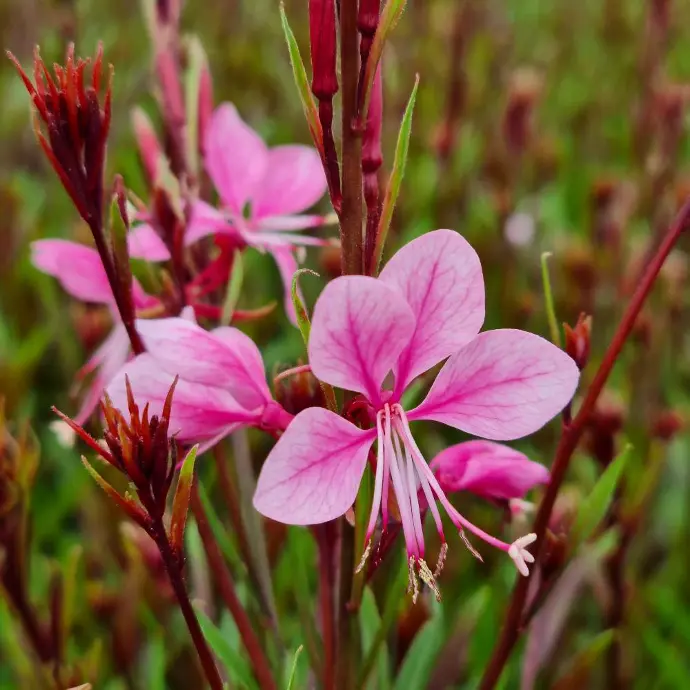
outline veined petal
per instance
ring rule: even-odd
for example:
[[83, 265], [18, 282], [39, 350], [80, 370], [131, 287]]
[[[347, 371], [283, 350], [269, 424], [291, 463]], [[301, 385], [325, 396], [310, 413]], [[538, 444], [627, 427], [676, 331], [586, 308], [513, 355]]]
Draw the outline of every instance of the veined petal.
[[254, 194], [266, 173], [269, 158], [268, 149], [258, 134], [241, 119], [234, 105], [224, 102], [214, 112], [209, 123], [204, 143], [205, 164], [211, 178], [223, 202], [235, 215], [242, 216], [245, 205]]
[[332, 218], [338, 220], [334, 213], [332, 217], [328, 216], [300, 214], [298, 215], [272, 216], [263, 218], [253, 221], [253, 227], [258, 231], [281, 232], [291, 232], [325, 226], [335, 224]]
[[[224, 428], [233, 423], [250, 423], [256, 419], [256, 415], [242, 407], [227, 390], [179, 379], [174, 392], [170, 425], [170, 434], [177, 434], [180, 441], [196, 441], [214, 437]], [[106, 389], [115, 406], [126, 415], [128, 409], [125, 380], [125, 374], [129, 379], [135, 399], [141, 410], [147, 402], [151, 414], [161, 414], [166, 396], [176, 376], [164, 370], [152, 355], [145, 353], [127, 363], [118, 373]]]
[[295, 417], [269, 454], [260, 473], [254, 498], [254, 507], [265, 516], [287, 524], [320, 524], [343, 514], [353, 505], [366, 463], [368, 452], [376, 435], [376, 430], [363, 431], [338, 415], [321, 408], [308, 408]]
[[268, 151], [268, 161], [266, 170], [260, 184], [252, 196], [252, 218], [256, 219], [280, 215], [288, 215], [302, 211], [314, 205], [326, 193], [327, 183], [320, 156], [315, 148], [299, 145], [287, 145], [273, 148]]
[[366, 394], [372, 402], [378, 402], [383, 381], [412, 335], [414, 328], [414, 316], [404, 299], [391, 288], [375, 278], [360, 276], [343, 276], [332, 281], [324, 289], [315, 305], [308, 351], [313, 373], [319, 379], [338, 387]]
[[107, 304], [114, 302], [114, 298], [98, 252], [94, 249], [75, 242], [59, 239], [37, 240], [31, 244], [32, 262], [39, 270], [58, 279], [64, 290], [73, 297], [82, 301]]
[[144, 342], [145, 346], [162, 369], [171, 374], [178, 375], [186, 381], [227, 390], [242, 405], [251, 410], [271, 400], [265, 378], [261, 356], [251, 339], [236, 329], [228, 327], [209, 333], [194, 323], [181, 318], [166, 318], [153, 320], [137, 320], [136, 327]]
[[577, 387], [579, 372], [573, 360], [563, 351], [539, 336], [519, 330], [503, 329], [482, 333], [449, 359], [438, 375], [425, 400], [407, 416], [411, 419], [428, 419], [438, 421], [471, 434], [495, 440], [510, 440], [529, 435], [540, 428], [563, 409], [572, 398]]
[[153, 262], [162, 262], [170, 259], [170, 253], [162, 240], [158, 235], [150, 224], [144, 223], [132, 228], [128, 235], [129, 255], [134, 258], [138, 258]]
[[484, 298], [484, 286], [480, 261], [475, 251], [463, 237], [454, 231], [443, 229], [428, 233], [412, 241], [400, 249], [388, 262], [380, 275], [380, 280], [400, 291], [410, 306], [416, 318], [415, 330], [407, 346], [401, 354], [396, 367], [396, 391], [400, 394], [411, 380], [455, 352], [477, 335], [483, 323], [485, 313]]
[[436, 456], [429, 464], [444, 492], [466, 490], [485, 497], [503, 499], [522, 498], [533, 486], [548, 483], [549, 473], [546, 467], [530, 460], [523, 454], [507, 446], [489, 441], [475, 440], [448, 447]]
[[198, 200], [193, 205], [190, 221], [186, 229], [184, 240], [186, 246], [189, 246], [203, 238], [217, 233], [240, 237], [238, 232], [221, 212], [209, 204]]

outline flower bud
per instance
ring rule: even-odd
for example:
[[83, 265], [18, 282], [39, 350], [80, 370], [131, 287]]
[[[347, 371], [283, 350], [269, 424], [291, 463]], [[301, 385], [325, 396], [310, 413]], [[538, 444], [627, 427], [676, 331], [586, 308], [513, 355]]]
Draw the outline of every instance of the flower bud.
[[580, 370], [584, 369], [589, 359], [591, 343], [591, 331], [592, 317], [581, 313], [575, 326], [571, 328], [568, 324], [564, 324], [565, 338], [565, 350], [568, 354], [575, 362]]

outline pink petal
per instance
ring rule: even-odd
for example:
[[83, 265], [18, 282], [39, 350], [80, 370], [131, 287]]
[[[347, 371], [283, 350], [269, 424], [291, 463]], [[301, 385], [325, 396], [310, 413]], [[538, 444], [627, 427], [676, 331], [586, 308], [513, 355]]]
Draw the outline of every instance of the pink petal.
[[414, 317], [408, 305], [398, 293], [377, 279], [361, 276], [343, 276], [332, 281], [324, 289], [315, 305], [308, 351], [313, 373], [319, 379], [338, 387], [366, 394], [372, 402], [379, 402], [381, 384], [414, 332]]
[[32, 262], [39, 270], [58, 279], [65, 292], [82, 301], [108, 304], [114, 301], [111, 289], [99, 255], [96, 250], [81, 244], [60, 239], [34, 241], [31, 245]]
[[170, 253], [162, 240], [150, 224], [146, 223], [136, 226], [128, 233], [128, 243], [130, 256], [134, 258], [138, 258], [153, 262], [161, 262], [170, 260]]
[[530, 460], [523, 454], [507, 446], [487, 441], [476, 440], [450, 446], [434, 458], [430, 464], [444, 492], [466, 490], [485, 497], [502, 499], [521, 498], [535, 485], [548, 483], [549, 471], [542, 465]]
[[298, 264], [295, 255], [294, 250], [290, 248], [275, 248], [271, 250], [271, 254], [276, 262], [284, 288], [284, 303], [286, 315], [291, 322], [296, 325], [297, 321], [291, 294], [292, 288], [292, 281], [294, 274], [298, 268]]
[[280, 232], [291, 232], [319, 227], [326, 225], [332, 225], [337, 218], [334, 213], [332, 219], [330, 216], [312, 215], [301, 214], [303, 215], [273, 216], [262, 218], [253, 222], [253, 227], [257, 230], [261, 231]]
[[322, 408], [308, 408], [294, 419], [268, 455], [260, 474], [254, 499], [254, 507], [265, 516], [287, 524], [319, 524], [342, 515], [353, 505], [367, 460], [368, 453], [376, 434], [375, 430], [363, 431], [336, 414]]
[[236, 236], [240, 239], [239, 233], [229, 222], [222, 212], [216, 209], [208, 203], [201, 201], [196, 201], [193, 206], [190, 221], [186, 229], [184, 241], [186, 246], [190, 246], [204, 237], [210, 235], [219, 233]]
[[250, 410], [272, 400], [266, 382], [260, 353], [250, 338], [234, 328], [217, 329], [221, 332], [212, 334], [190, 321], [180, 318], [166, 318], [153, 320], [137, 320], [136, 327], [142, 338], [146, 348], [155, 359], [159, 367], [171, 374], [176, 374], [188, 381], [227, 390], [242, 405]]
[[288, 215], [302, 211], [314, 205], [326, 193], [327, 183], [320, 156], [315, 148], [299, 145], [278, 146], [269, 150], [267, 168], [260, 185], [252, 196], [252, 218], [256, 219], [279, 215]]
[[[256, 416], [239, 405], [227, 390], [179, 379], [174, 394], [169, 430], [171, 435], [177, 433], [180, 441], [195, 441], [215, 437], [220, 430], [234, 423], [248, 423], [254, 420]], [[167, 394], [174, 379], [174, 375], [164, 370], [152, 355], [145, 353], [137, 357], [125, 365], [107, 387], [107, 391], [115, 407], [124, 412], [128, 409], [126, 396], [125, 375], [129, 377], [135, 399], [140, 410], [149, 402], [149, 414], [160, 414]]]
[[528, 435], [539, 429], [563, 409], [572, 398], [577, 387], [579, 372], [573, 360], [564, 352], [539, 336], [519, 330], [503, 329], [482, 333], [449, 359], [437, 377], [425, 400], [408, 415], [411, 419], [428, 419], [442, 422], [471, 434], [495, 440], [510, 440]]
[[455, 352], [477, 335], [484, 321], [484, 286], [480, 261], [475, 251], [462, 236], [451, 230], [436, 230], [412, 241], [399, 250], [388, 262], [380, 276], [381, 280], [402, 293], [416, 317], [415, 333], [397, 363], [396, 390], [400, 394], [411, 380]]
[[127, 361], [130, 351], [130, 342], [124, 324], [118, 323], [108, 336], [93, 354], [82, 370], [88, 372], [97, 370], [89, 386], [85, 397], [75, 419], [76, 423], [84, 425], [97, 405], [107, 385]]
[[206, 133], [204, 148], [206, 168], [224, 204], [236, 215], [241, 216], [245, 205], [255, 193], [266, 173], [269, 159], [268, 149], [258, 134], [241, 119], [234, 105], [225, 102], [214, 111]]

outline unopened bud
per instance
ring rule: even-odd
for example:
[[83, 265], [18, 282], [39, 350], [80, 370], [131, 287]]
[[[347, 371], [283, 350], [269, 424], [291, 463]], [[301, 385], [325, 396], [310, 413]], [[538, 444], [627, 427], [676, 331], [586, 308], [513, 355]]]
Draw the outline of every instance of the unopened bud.
[[288, 413], [295, 415], [310, 407], [325, 407], [324, 397], [318, 381], [312, 373], [300, 366], [295, 369], [284, 372], [274, 379], [276, 399]]
[[667, 409], [658, 411], [653, 420], [651, 433], [653, 437], [665, 441], [670, 441], [680, 432], [685, 428], [686, 424], [684, 418], [678, 411], [671, 409]]
[[336, 17], [334, 0], [309, 0], [309, 16], [312, 71], [312, 91], [315, 97], [320, 100], [329, 100], [338, 90], [338, 83], [336, 69], [336, 53], [337, 49], [336, 32]]
[[580, 370], [584, 369], [589, 359], [591, 344], [591, 331], [592, 317], [581, 313], [574, 328], [564, 323], [565, 339], [565, 350], [570, 357], [574, 360]]
[[517, 70], [512, 78], [506, 107], [503, 119], [503, 133], [508, 152], [515, 154], [521, 154], [529, 145], [532, 138], [534, 108], [542, 90], [542, 79], [538, 73], [528, 69]]

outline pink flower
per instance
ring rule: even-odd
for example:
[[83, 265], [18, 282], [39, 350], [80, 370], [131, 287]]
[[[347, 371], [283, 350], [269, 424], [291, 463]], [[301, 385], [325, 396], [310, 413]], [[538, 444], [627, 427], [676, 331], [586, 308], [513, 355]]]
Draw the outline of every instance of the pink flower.
[[[33, 242], [31, 246], [33, 264], [41, 271], [58, 279], [64, 290], [73, 297], [84, 302], [107, 305], [110, 309], [115, 325], [110, 334], [96, 350], [79, 373], [80, 378], [94, 371], [95, 375], [75, 419], [78, 424], [84, 424], [96, 406], [107, 383], [128, 359], [130, 351], [130, 344], [124, 325], [120, 322], [113, 295], [98, 252], [87, 246], [63, 239], [47, 239]], [[144, 292], [138, 282], [134, 281], [133, 292], [136, 309], [145, 309], [157, 304], [157, 300]]]
[[549, 479], [549, 471], [542, 465], [530, 460], [523, 454], [507, 446], [489, 441], [475, 440], [450, 446], [437, 455], [431, 462], [430, 466], [442, 489], [447, 493], [465, 490], [486, 498], [510, 500], [523, 497], [534, 486], [547, 483]]
[[[323, 245], [325, 240], [297, 233], [298, 231], [322, 226], [328, 221], [320, 215], [302, 215], [302, 211], [312, 206], [324, 195], [327, 185], [319, 155], [315, 148], [299, 145], [286, 145], [269, 148], [255, 131], [242, 120], [233, 104], [225, 103], [217, 108], [210, 119], [205, 138], [205, 160], [206, 168], [220, 196], [221, 208], [217, 209], [202, 201], [195, 202], [185, 237], [185, 244], [190, 245], [207, 235], [219, 233], [232, 236], [242, 245], [246, 244], [270, 252], [275, 259], [285, 286], [287, 313], [294, 319], [290, 293], [291, 281], [297, 266], [295, 249], [301, 245]], [[154, 261], [169, 259], [168, 250], [150, 225], [144, 223], [131, 231], [130, 246], [131, 255]]]
[[[378, 279], [360, 276], [344, 276], [329, 283], [315, 304], [309, 347], [310, 364], [316, 377], [333, 385], [360, 393], [368, 405], [374, 428], [362, 429], [326, 409], [310, 408], [298, 414], [268, 456], [259, 478], [254, 504], [258, 511], [272, 519], [291, 524], [314, 524], [331, 520], [345, 513], [353, 504], [373, 441], [377, 441], [375, 486], [362, 565], [368, 553], [380, 511], [384, 531], [388, 521], [388, 494], [391, 484], [399, 507], [409, 561], [411, 587], [417, 592], [417, 573], [432, 589], [447, 549], [438, 504], [442, 506], [464, 539], [464, 529], [509, 554], [522, 574], [533, 559], [525, 547], [535, 535], [520, 538], [511, 545], [493, 537], [471, 523], [453, 507], [414, 440], [409, 421], [432, 420], [493, 440], [510, 440], [531, 434], [555, 416], [571, 400], [578, 382], [578, 369], [566, 354], [541, 337], [518, 330], [496, 330], [477, 334], [484, 320], [484, 290], [480, 262], [475, 252], [457, 232], [439, 229], [407, 244], [388, 263]], [[418, 489], [424, 494], [444, 545], [435, 576], [426, 564]], [[402, 395], [412, 380], [448, 357], [422, 404], [408, 412], [401, 405]]]
[[236, 328], [221, 327], [209, 332], [189, 320], [178, 317], [137, 321], [136, 326], [147, 351], [126, 364], [108, 385], [107, 391], [115, 407], [126, 409], [125, 375], [129, 378], [135, 399], [149, 403], [149, 414], [160, 414], [167, 393], [175, 377], [180, 376], [175, 390], [169, 429], [182, 441], [202, 442], [203, 449], [207, 449], [240, 426], [251, 425], [267, 429], [284, 429], [292, 418], [272, 397], [265, 378], [263, 362], [259, 350], [250, 338]]

